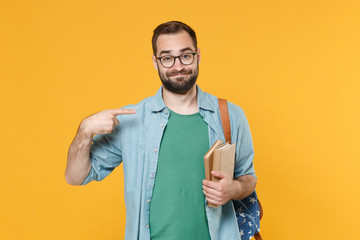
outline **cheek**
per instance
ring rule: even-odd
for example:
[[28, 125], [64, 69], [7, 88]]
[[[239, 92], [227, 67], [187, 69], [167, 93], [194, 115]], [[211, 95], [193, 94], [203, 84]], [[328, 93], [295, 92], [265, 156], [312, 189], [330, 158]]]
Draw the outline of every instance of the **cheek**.
[[197, 73], [198, 69], [196, 65], [195, 67], [192, 68], [192, 73], [194, 73], [192, 74]]
[[169, 71], [165, 69], [161, 69], [160, 72], [162, 75], [166, 76], [167, 75]]
[[164, 70], [159, 67], [158, 71], [161, 76], [166, 77], [167, 76], [167, 72], [169, 71]]

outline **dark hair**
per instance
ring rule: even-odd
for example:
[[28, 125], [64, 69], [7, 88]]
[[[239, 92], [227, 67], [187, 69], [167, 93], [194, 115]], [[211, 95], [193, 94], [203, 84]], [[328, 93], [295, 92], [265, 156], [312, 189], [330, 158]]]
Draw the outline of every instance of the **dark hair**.
[[189, 26], [179, 21], [171, 21], [158, 25], [160, 26], [157, 26], [153, 33], [152, 42], [153, 52], [156, 57], [157, 46], [156, 45], [158, 37], [162, 34], [174, 34], [182, 31], [186, 31], [190, 36], [192, 40], [196, 50], [197, 48], [197, 41], [195, 31]]

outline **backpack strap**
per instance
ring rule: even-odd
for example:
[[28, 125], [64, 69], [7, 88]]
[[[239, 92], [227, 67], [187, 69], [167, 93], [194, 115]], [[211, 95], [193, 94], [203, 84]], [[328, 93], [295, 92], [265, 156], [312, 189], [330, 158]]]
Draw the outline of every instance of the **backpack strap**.
[[221, 119], [222, 124], [225, 137], [225, 142], [228, 142], [230, 145], [231, 143], [231, 131], [229, 115], [228, 110], [227, 104], [227, 100], [225, 99], [221, 99], [219, 98], [218, 100]]
[[254, 234], [254, 236], [255, 240], [263, 240], [259, 232], [258, 232]]
[[[225, 137], [225, 141], [231, 144], [231, 131], [229, 115], [227, 104], [227, 100], [218, 98], [219, 108], [221, 119], [222, 124]], [[260, 220], [262, 219], [263, 215], [263, 209], [259, 200], [260, 199], [257, 199], [259, 204], [260, 212]], [[259, 232], [257, 232], [254, 236], [255, 239], [258, 240], [262, 240], [262, 238]]]

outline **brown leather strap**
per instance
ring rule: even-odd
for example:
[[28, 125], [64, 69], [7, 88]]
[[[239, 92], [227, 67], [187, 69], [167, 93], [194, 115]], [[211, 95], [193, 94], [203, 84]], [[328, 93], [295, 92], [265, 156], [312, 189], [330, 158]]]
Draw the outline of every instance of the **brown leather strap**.
[[228, 110], [227, 104], [227, 100], [225, 99], [221, 99], [219, 98], [218, 100], [221, 119], [222, 124], [226, 142], [231, 143], [231, 131], [229, 115]]
[[254, 235], [254, 236], [256, 240], [262, 240], [262, 237], [261, 237], [259, 232]]
[[261, 204], [259, 198], [257, 200], [259, 205], [260, 213], [260, 221], [262, 219], [263, 215], [263, 209]]
[[[263, 209], [259, 199], [257, 199], [259, 205], [260, 213], [260, 220], [262, 219], [263, 215]], [[255, 240], [262, 240], [262, 238], [259, 232], [256, 232], [254, 236]]]
[[[219, 98], [218, 100], [221, 119], [222, 124], [226, 142], [231, 143], [231, 131], [230, 122], [227, 104], [227, 100], [225, 99], [221, 99]], [[263, 208], [258, 198], [259, 207], [260, 211], [260, 220], [262, 219], [263, 215]], [[261, 237], [259, 232], [254, 235], [254, 236], [256, 240], [262, 240], [262, 237]]]

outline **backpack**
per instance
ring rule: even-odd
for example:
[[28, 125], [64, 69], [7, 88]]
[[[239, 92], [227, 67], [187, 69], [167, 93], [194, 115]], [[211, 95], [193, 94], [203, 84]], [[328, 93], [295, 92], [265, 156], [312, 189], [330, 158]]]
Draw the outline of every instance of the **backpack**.
[[[251, 195], [241, 200], [232, 200], [238, 225], [240, 235], [241, 239], [250, 239], [254, 236], [256, 240], [262, 240], [259, 232], [260, 230], [260, 221], [263, 215], [263, 210], [259, 200], [257, 197], [256, 190]], [[227, 103], [226, 99], [222, 99], [218, 98], [221, 120], [225, 137], [225, 141], [231, 143], [231, 131], [229, 115], [228, 110]]]

